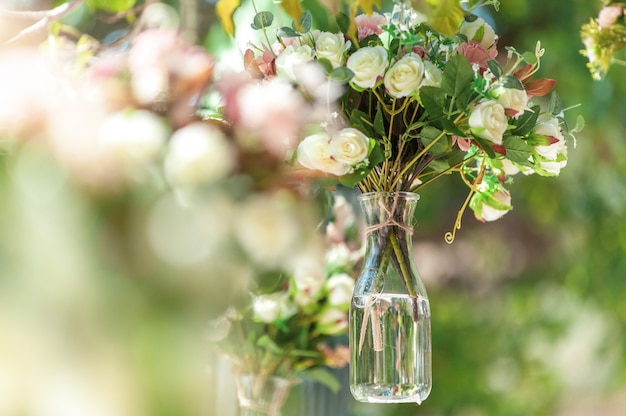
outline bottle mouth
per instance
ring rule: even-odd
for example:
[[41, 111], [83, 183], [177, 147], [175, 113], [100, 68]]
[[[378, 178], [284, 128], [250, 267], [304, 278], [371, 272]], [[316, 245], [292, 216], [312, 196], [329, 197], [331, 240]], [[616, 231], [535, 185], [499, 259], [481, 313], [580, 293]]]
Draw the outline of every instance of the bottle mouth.
[[419, 194], [410, 192], [400, 191], [398, 192], [371, 192], [363, 193], [358, 196], [358, 201], [368, 201], [381, 198], [392, 199], [397, 196], [404, 200], [414, 201], [418, 201], [420, 198]]

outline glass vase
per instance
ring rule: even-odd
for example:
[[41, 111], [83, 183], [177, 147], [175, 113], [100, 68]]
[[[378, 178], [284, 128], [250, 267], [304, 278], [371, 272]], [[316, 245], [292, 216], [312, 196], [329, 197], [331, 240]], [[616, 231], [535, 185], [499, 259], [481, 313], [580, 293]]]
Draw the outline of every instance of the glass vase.
[[404, 192], [388, 193], [375, 193], [360, 194], [359, 199], [365, 217], [366, 250], [362, 270], [356, 282], [351, 303], [349, 336], [350, 348], [350, 389], [355, 399], [363, 402], [386, 403], [422, 402], [429, 395], [432, 385], [431, 360], [430, 308], [425, 288], [416, 269], [412, 251], [412, 223], [415, 206], [419, 198], [417, 194]]
[[281, 377], [275, 376], [264, 376], [249, 374], [241, 374], [237, 376], [237, 391], [240, 408], [240, 416], [280, 416], [284, 404], [289, 394], [291, 387], [296, 384], [296, 381]]

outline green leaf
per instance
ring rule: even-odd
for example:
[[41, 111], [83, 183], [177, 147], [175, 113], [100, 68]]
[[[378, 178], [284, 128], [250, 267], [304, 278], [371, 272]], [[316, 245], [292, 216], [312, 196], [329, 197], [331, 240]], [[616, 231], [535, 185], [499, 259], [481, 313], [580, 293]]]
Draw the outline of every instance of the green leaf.
[[307, 378], [310, 380], [318, 382], [326, 386], [336, 394], [339, 390], [341, 385], [335, 376], [327, 370], [323, 368], [318, 367], [316, 368], [311, 368], [301, 372], [302, 376]]
[[338, 26], [340, 32], [343, 33], [348, 33], [348, 31], [350, 27], [351, 20], [349, 16], [345, 13], [344, 12], [340, 12], [335, 18], [337, 26]]
[[433, 118], [443, 117], [446, 103], [446, 95], [444, 90], [438, 87], [430, 86], [425, 86], [420, 89], [419, 96], [420, 101], [422, 105], [428, 114]]
[[515, 128], [510, 132], [514, 135], [520, 136], [524, 136], [530, 132], [535, 127], [539, 114], [540, 110], [539, 106], [533, 106], [530, 110], [526, 110], [523, 114], [519, 116], [515, 123]]
[[503, 74], [503, 70], [499, 62], [495, 60], [489, 60], [487, 61], [488, 67], [489, 69], [494, 76], [499, 79], [502, 75]]
[[528, 143], [518, 136], [511, 136], [503, 139], [503, 144], [506, 150], [506, 155], [507, 159], [519, 164], [529, 164], [529, 159], [534, 152], [533, 148]]
[[354, 76], [354, 72], [346, 67], [338, 67], [329, 72], [328, 76], [329, 80], [336, 82], [340, 84], [347, 84]]
[[456, 105], [459, 110], [464, 111], [468, 103], [472, 91], [471, 86], [474, 76], [474, 72], [471, 65], [466, 57], [460, 54], [457, 54], [449, 60], [444, 70], [442, 78], [441, 88], [449, 95], [456, 98]]
[[256, 14], [253, 19], [253, 23], [251, 25], [252, 29], [256, 30], [260, 30], [271, 26], [273, 22], [274, 18], [272, 13], [268, 11], [263, 11]]
[[317, 61], [323, 68], [326, 74], [330, 74], [331, 73], [333, 69], [332, 64], [327, 58], [321, 58], [317, 59]]
[[549, 110], [550, 114], [554, 115], [558, 115], [559, 114], [563, 111], [563, 107], [561, 99], [557, 93], [553, 91], [550, 98], [549, 105]]
[[351, 127], [357, 128], [359, 130], [370, 137], [374, 135], [373, 127], [365, 121], [369, 120], [369, 116], [364, 112], [355, 108], [350, 115], [350, 123]]
[[534, 53], [528, 52], [526, 52], [522, 54], [522, 57], [526, 63], [533, 65], [537, 63], [537, 58]]
[[385, 136], [386, 134], [384, 123], [383, 111], [381, 106], [380, 103], [377, 107], [377, 109], [374, 120], [374, 129], [375, 133], [381, 136]]
[[437, 139], [437, 142], [430, 147], [429, 152], [434, 155], [438, 155], [443, 154], [450, 151], [451, 146], [450, 141], [447, 137], [440, 137], [443, 133], [442, 131], [432, 126], [425, 126], [417, 136], [420, 138], [424, 146], [430, 145], [433, 141]]
[[282, 38], [288, 38], [297, 37], [301, 35], [298, 33], [293, 29], [285, 26], [280, 28], [277, 35]]
[[294, 21], [292, 25], [293, 29], [298, 32], [305, 33], [310, 31], [312, 26], [312, 16], [310, 11], [306, 10], [300, 17], [299, 21]]
[[456, 126], [452, 120], [445, 118], [444, 118], [440, 120], [442, 126], [445, 130], [447, 132], [451, 134], [453, 134], [457, 136], [464, 137], [466, 136], [466, 133], [462, 131]]
[[266, 333], [265, 335], [261, 336], [256, 343], [257, 346], [263, 348], [267, 349], [269, 351], [274, 354], [280, 355], [284, 354], [284, 350], [277, 345]]
[[503, 78], [503, 80], [502, 85], [506, 88], [521, 90], [523, 91], [524, 87], [522, 83], [517, 77], [509, 75], [508, 75]]

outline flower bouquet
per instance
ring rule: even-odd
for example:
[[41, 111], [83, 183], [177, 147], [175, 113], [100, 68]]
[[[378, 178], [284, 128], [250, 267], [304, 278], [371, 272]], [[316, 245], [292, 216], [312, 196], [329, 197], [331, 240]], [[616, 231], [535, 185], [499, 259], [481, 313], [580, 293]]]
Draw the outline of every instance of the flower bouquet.
[[[276, 40], [271, 43], [268, 33], [275, 17], [270, 11], [257, 12], [252, 27], [263, 32], [266, 42], [245, 51], [245, 64], [250, 73], [261, 79], [286, 79], [301, 86], [314, 77], [328, 101], [327, 119], [300, 140], [294, 151], [294, 163], [305, 170], [304, 177], [327, 185], [332, 183], [357, 188], [363, 193], [361, 200], [367, 218], [367, 248], [363, 271], [356, 285], [351, 308], [351, 389], [359, 401], [422, 401], [430, 390], [430, 356], [429, 311], [426, 293], [414, 267], [411, 252], [412, 214], [417, 192], [445, 175], [457, 174], [470, 190], [445, 241], [452, 243], [464, 212], [468, 206], [480, 222], [497, 220], [513, 208], [509, 188], [515, 174], [556, 176], [567, 163], [567, 143], [582, 126], [582, 118], [571, 131], [564, 120], [562, 102], [554, 91], [556, 80], [536, 77], [544, 51], [539, 44], [530, 54], [507, 46], [500, 55], [498, 37], [490, 25], [471, 11], [483, 5], [499, 6], [498, 1], [469, 1], [463, 9], [460, 1], [396, 2], [393, 11], [385, 15], [372, 11], [370, 2], [352, 2], [349, 15], [337, 14], [328, 28], [313, 29], [311, 12], [302, 12], [289, 27], [276, 28]], [[359, 5], [368, 13], [356, 14]], [[422, 14], [411, 6], [424, 6]]]
[[616, 55], [626, 47], [626, 32], [625, 9], [626, 3], [618, 1], [604, 0], [604, 5], [599, 12], [597, 19], [592, 19], [581, 27], [581, 37], [585, 47], [581, 52], [588, 60], [588, 64], [592, 77], [597, 80], [602, 79], [606, 74], [610, 66], [614, 63], [622, 65], [626, 64], [623, 60], [616, 58]]

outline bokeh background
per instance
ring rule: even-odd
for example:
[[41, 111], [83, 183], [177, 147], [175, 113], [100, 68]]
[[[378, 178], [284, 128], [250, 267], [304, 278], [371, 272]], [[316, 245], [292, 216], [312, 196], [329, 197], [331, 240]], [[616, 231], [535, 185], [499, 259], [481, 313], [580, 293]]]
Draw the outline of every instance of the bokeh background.
[[[450, 177], [424, 191], [416, 213], [419, 225], [415, 238], [416, 260], [429, 292], [432, 314], [434, 389], [423, 405], [376, 406], [351, 403], [353, 415], [506, 416], [624, 415], [626, 407], [626, 67], [613, 66], [604, 80], [593, 82], [581, 54], [580, 26], [597, 15], [601, 2], [586, 0], [505, 0], [498, 11], [484, 10], [500, 37], [500, 45], [513, 45], [519, 50], [533, 50], [538, 39], [546, 50], [539, 75], [558, 79], [557, 88], [566, 106], [581, 105], [565, 113], [572, 122], [580, 113], [587, 125], [569, 149], [569, 163], [558, 178], [520, 177], [511, 188], [514, 210], [496, 223], [480, 224], [467, 212], [453, 245], [446, 244], [442, 236], [450, 230], [465, 196], [462, 185]], [[12, 399], [28, 397], [29, 408], [23, 414], [54, 416], [235, 414], [235, 406], [215, 409], [235, 396], [228, 386], [227, 367], [210, 353], [203, 335], [207, 319], [227, 305], [233, 288], [227, 271], [221, 280], [203, 279], [212, 264], [192, 266], [170, 264], [150, 251], [144, 230], [158, 190], [149, 188], [105, 195], [80, 191], [47, 153], [32, 143], [15, 154], [8, 143], [0, 153], [0, 415], [10, 415]], [[199, 41], [218, 56], [231, 57], [236, 44], [223, 35], [213, 13], [213, 2], [198, 0], [191, 19]], [[85, 16], [76, 18], [83, 30], [98, 31]], [[45, 9], [52, 2], [21, 2]], [[171, 2], [177, 8], [190, 2]]]

